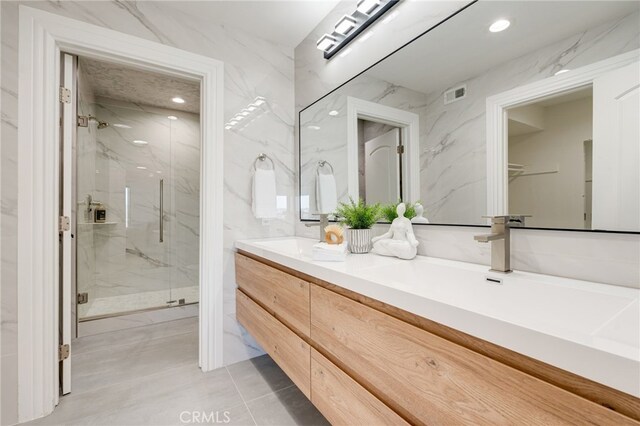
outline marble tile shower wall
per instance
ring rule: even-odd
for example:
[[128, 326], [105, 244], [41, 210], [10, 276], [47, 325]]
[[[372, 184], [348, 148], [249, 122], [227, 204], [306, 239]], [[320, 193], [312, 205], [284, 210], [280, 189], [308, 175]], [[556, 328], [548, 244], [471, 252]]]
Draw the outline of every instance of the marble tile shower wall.
[[[225, 132], [224, 247], [224, 363], [228, 364], [261, 354], [261, 350], [253, 340], [238, 324], [235, 318], [235, 281], [233, 265], [233, 241], [243, 238], [292, 235], [294, 227], [294, 102], [293, 81], [294, 73], [293, 50], [241, 31], [211, 23], [205, 17], [185, 12], [178, 2], [55, 1], [25, 2], [4, 1], [0, 3], [2, 24], [2, 147], [2, 207], [1, 211], [2, 243], [2, 366], [2, 424], [11, 424], [17, 421], [17, 306], [16, 275], [17, 175], [18, 24], [18, 8], [20, 4], [36, 8], [215, 58], [224, 62], [225, 76], [225, 119], [229, 119], [258, 96], [266, 97], [268, 112], [242, 130]], [[250, 195], [252, 164], [257, 155], [264, 151], [275, 160], [279, 194], [287, 199], [287, 209], [282, 216], [265, 224], [251, 216]]]
[[[198, 286], [199, 226], [199, 174], [200, 168], [199, 115], [126, 103], [98, 97], [92, 106], [95, 116], [112, 125], [97, 131], [95, 123], [79, 132], [92, 134], [93, 146], [79, 143], [78, 171], [79, 175], [78, 200], [82, 213], [78, 217], [78, 241], [82, 248], [82, 257], [78, 259], [78, 292], [89, 292], [89, 304], [94, 299], [156, 291], [166, 291], [166, 301], [171, 297], [170, 290], [180, 287]], [[95, 224], [92, 215], [87, 215], [86, 195], [106, 206], [106, 225]], [[159, 242], [159, 180], [164, 178], [164, 242]], [[126, 306], [113, 306], [114, 313], [141, 308], [133, 303]], [[129, 218], [125, 211], [125, 188], [129, 188]], [[145, 140], [148, 145], [135, 145], [132, 140]], [[168, 115], [176, 116], [179, 120], [169, 120]]]
[[[577, 34], [538, 50], [494, 67], [477, 76], [431, 92], [427, 96], [426, 104], [427, 115], [423, 127], [429, 131], [421, 137], [421, 193], [428, 217], [432, 223], [484, 224], [481, 218], [486, 212], [486, 126], [485, 103], [487, 97], [539, 80], [550, 77], [563, 68], [575, 69], [640, 47], [639, 14], [635, 13]], [[463, 84], [467, 84], [467, 97], [462, 100], [444, 106], [443, 98], [445, 90]]]
[[[329, 61], [325, 61], [315, 47], [315, 41], [344, 14], [348, 12], [352, 4], [344, 0], [295, 48], [295, 84], [296, 112], [315, 101], [461, 7], [468, 2], [431, 2], [407, 1], [395, 7], [400, 13], [392, 22], [372, 27], [374, 34], [367, 42], [356, 42], [355, 48], [345, 58], [338, 55]], [[512, 233], [512, 264], [515, 269], [634, 287], [640, 286], [640, 235], [528, 230], [517, 230]], [[598, 47], [621, 53], [637, 46], [638, 39], [623, 29], [637, 17], [607, 27], [597, 28], [571, 38], [576, 45], [562, 44], [550, 47], [551, 55], [540, 61], [540, 56], [533, 56], [518, 64], [516, 59], [501, 77], [488, 80], [486, 76], [470, 84], [470, 90], [476, 91], [476, 85], [492, 84], [504, 77], [509, 84], [499, 91], [551, 75], [562, 66], [578, 67], [602, 57]], [[486, 232], [486, 227], [416, 226], [415, 231], [420, 242], [419, 253], [423, 255], [486, 264], [490, 262], [489, 245], [476, 243], [472, 235]], [[451, 138], [445, 138], [444, 124], [437, 132], [436, 146], [421, 147], [432, 151], [421, 155], [421, 162], [432, 162], [435, 157], [444, 153], [454, 158], [481, 157], [478, 161], [483, 166], [473, 169], [474, 173], [484, 171], [484, 145], [479, 153], [479, 145], [475, 142], [471, 151], [464, 151], [461, 144], [455, 144]], [[296, 235], [317, 238], [317, 229], [306, 227], [298, 220], [295, 229]], [[423, 189], [436, 184], [437, 180], [428, 174], [423, 174], [421, 184]], [[442, 102], [441, 93], [434, 93], [426, 108], [434, 107], [434, 102]], [[466, 217], [476, 216], [479, 210], [463, 210]], [[485, 184], [477, 187], [485, 200]], [[526, 78], [518, 80], [517, 73], [523, 70]], [[448, 118], [450, 126], [456, 114], [450, 113]], [[430, 198], [441, 199], [447, 198], [441, 195]], [[435, 213], [441, 210], [434, 204]], [[382, 232], [383, 225], [376, 230]]]

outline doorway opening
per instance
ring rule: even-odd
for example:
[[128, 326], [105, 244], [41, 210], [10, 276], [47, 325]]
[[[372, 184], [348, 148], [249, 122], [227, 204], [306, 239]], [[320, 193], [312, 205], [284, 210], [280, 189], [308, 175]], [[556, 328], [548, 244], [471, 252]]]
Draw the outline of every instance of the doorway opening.
[[358, 186], [360, 197], [368, 203], [391, 204], [403, 199], [403, 192], [402, 175], [404, 146], [401, 137], [401, 128], [393, 125], [358, 118], [358, 132], [359, 186]]
[[148, 333], [166, 334], [175, 340], [174, 334], [179, 334], [183, 349], [179, 355], [162, 348], [164, 336], [152, 343], [160, 348], [154, 357], [173, 357], [171, 362], [198, 362], [198, 334], [200, 250], [200, 172], [201, 157], [200, 82], [82, 56], [61, 53], [62, 103], [60, 194], [61, 217], [68, 218], [69, 232], [62, 232], [61, 266], [61, 336], [65, 344], [76, 348], [73, 370], [67, 357], [63, 361], [61, 379], [62, 394], [68, 394], [73, 387], [80, 392], [89, 391], [98, 374], [91, 365], [97, 362], [114, 366], [113, 371], [102, 371], [111, 376], [144, 374], [143, 369], [127, 356], [128, 347], [118, 342], [124, 339], [128, 344], [145, 343], [147, 331], [138, 329], [127, 333], [122, 330], [149, 326]]

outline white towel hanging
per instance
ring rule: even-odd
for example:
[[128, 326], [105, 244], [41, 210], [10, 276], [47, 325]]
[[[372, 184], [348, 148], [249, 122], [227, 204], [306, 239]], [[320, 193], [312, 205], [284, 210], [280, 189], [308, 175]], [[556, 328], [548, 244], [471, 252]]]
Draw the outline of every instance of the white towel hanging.
[[277, 199], [275, 170], [255, 169], [253, 177], [252, 204], [252, 209], [255, 217], [259, 219], [266, 219], [275, 218], [277, 215], [277, 209], [276, 205]]

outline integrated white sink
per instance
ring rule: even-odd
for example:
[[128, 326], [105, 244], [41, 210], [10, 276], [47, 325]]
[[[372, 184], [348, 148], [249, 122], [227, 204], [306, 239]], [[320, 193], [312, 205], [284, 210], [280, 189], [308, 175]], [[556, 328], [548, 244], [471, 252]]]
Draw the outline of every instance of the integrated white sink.
[[507, 274], [488, 272], [488, 266], [419, 256], [410, 261], [373, 255], [349, 255], [346, 262], [320, 262], [311, 260], [311, 249], [316, 240], [296, 237], [237, 242], [235, 247], [324, 280], [532, 357], [631, 394], [640, 397], [640, 290], [603, 284], [517, 271]]

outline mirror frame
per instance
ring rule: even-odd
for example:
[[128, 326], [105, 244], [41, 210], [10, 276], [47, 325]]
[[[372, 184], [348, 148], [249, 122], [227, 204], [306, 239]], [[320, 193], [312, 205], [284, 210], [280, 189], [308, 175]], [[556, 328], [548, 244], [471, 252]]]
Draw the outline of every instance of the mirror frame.
[[[531, 83], [517, 89], [518, 101], [513, 100], [516, 90], [514, 89], [488, 97], [486, 105], [487, 123], [487, 212], [500, 212], [504, 211], [507, 200], [504, 196], [507, 176], [506, 165], [504, 161], [507, 157], [507, 149], [504, 139], [505, 109], [527, 101], [526, 95], [530, 90], [530, 101], [552, 94], [559, 94], [558, 90], [567, 91], [592, 83], [595, 77], [605, 71], [619, 67], [629, 62], [628, 56], [637, 55], [637, 49], [582, 67], [582, 73], [572, 81], [575, 74], [564, 76], [555, 76]], [[297, 142], [298, 156], [297, 160], [298, 188], [298, 221], [302, 223], [314, 223], [320, 220], [303, 218], [300, 203], [302, 183], [302, 176], [300, 172], [302, 161], [301, 115], [305, 111], [340, 89], [401, 50], [479, 2], [479, 0], [474, 0], [461, 8], [372, 64], [300, 110], [297, 115]], [[513, 227], [513, 229], [594, 233], [640, 235], [640, 231], [626, 231], [591, 229], [534, 227]], [[489, 228], [489, 224], [419, 223], [413, 225], [456, 227]], [[549, 79], [561, 85], [554, 91], [550, 91]], [[499, 203], [497, 196], [503, 193], [503, 204]], [[501, 158], [504, 167], [497, 167]], [[388, 224], [388, 222], [379, 220], [378, 224]], [[528, 89], [526, 94], [522, 89]]]

